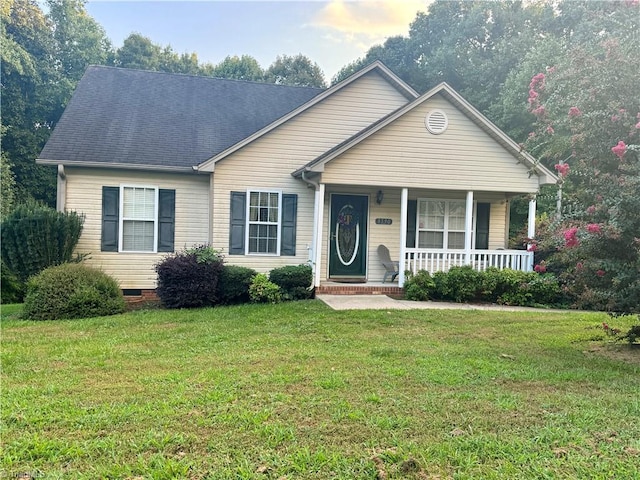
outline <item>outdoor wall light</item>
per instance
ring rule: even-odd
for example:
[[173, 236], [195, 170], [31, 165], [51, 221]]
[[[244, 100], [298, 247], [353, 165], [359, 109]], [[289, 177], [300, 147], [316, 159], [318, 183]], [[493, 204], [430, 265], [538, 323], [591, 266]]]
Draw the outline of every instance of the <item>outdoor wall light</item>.
[[384, 192], [381, 190], [379, 190], [376, 195], [376, 202], [379, 206], [381, 204], [384, 198]]

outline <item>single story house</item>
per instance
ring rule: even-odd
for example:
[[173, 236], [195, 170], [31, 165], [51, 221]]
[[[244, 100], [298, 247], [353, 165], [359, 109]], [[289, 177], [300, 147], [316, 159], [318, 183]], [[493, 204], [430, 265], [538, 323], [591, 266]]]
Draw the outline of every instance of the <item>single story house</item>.
[[76, 250], [91, 255], [86, 262], [116, 277], [125, 293], [155, 289], [155, 265], [165, 254], [205, 242], [222, 251], [227, 263], [246, 266], [265, 272], [282, 265], [312, 264], [315, 286], [329, 288], [337, 282], [356, 282], [379, 287], [386, 272], [377, 248], [384, 244], [400, 267], [394, 288], [403, 287], [406, 270], [440, 270], [465, 263], [481, 270], [490, 266], [531, 270], [532, 252], [507, 249], [510, 198], [525, 194], [530, 196], [529, 237], [534, 238], [535, 196], [542, 184], [556, 183], [558, 179], [444, 82], [420, 95], [380, 62], [375, 62], [327, 90], [98, 66], [89, 67], [36, 162], [58, 167], [57, 204], [59, 210], [74, 210], [85, 215], [85, 227]]

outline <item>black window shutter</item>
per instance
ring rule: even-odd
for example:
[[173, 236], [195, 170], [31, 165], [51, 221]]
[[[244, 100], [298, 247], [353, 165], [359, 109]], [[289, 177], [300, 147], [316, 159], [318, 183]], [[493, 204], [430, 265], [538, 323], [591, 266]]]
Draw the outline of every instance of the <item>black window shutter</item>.
[[296, 242], [297, 207], [297, 194], [282, 194], [282, 219], [281, 234], [282, 236], [280, 254], [284, 256], [295, 256]]
[[406, 248], [415, 248], [416, 234], [417, 207], [417, 200], [408, 200], [407, 211], [407, 229]]
[[118, 252], [119, 224], [119, 196], [120, 188], [103, 186], [102, 189], [102, 221], [101, 244], [101, 251], [105, 251]]
[[246, 217], [246, 192], [231, 192], [230, 221], [229, 248], [229, 255], [245, 255], [245, 239]]
[[175, 190], [163, 189], [159, 189], [158, 222], [158, 243], [157, 252], [174, 252], [175, 226]]
[[489, 241], [490, 209], [492, 204], [488, 203], [478, 203], [477, 206], [476, 233], [475, 249], [488, 249]]

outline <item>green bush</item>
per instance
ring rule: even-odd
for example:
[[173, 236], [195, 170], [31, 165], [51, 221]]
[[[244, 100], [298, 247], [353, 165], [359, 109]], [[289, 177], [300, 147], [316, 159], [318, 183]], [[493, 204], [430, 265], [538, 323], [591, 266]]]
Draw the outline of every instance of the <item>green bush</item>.
[[482, 277], [481, 273], [475, 270], [470, 266], [463, 266], [459, 267], [452, 267], [446, 274], [446, 298], [459, 303], [470, 301], [478, 299], [482, 290]]
[[283, 292], [283, 296], [287, 299], [294, 300], [307, 299], [312, 296], [312, 292], [310, 288], [312, 284], [312, 268], [308, 265], [304, 264], [295, 266], [285, 266], [271, 270], [269, 276], [269, 280], [279, 286]]
[[25, 284], [18, 279], [6, 266], [3, 261], [0, 266], [0, 274], [1, 302], [2, 304], [17, 303], [22, 303], [24, 296]]
[[66, 318], [84, 318], [116, 314], [124, 311], [125, 303], [122, 293], [116, 281], [102, 271], [79, 264], [70, 263], [48, 268], [28, 280], [24, 306], [24, 317], [35, 320], [52, 320]]
[[222, 304], [231, 304], [246, 303], [250, 301], [249, 292], [249, 288], [255, 275], [257, 275], [256, 271], [250, 268], [246, 267], [231, 265], [224, 265], [219, 277], [218, 288], [218, 301]]
[[[522, 290], [531, 278], [528, 273], [520, 271], [508, 269], [500, 270], [492, 266], [482, 273], [481, 288], [481, 296], [482, 300], [494, 303], [521, 305], [522, 300], [516, 300], [519, 291]], [[532, 275], [539, 275], [535, 273]]]
[[20, 281], [25, 282], [30, 276], [38, 273], [48, 267], [63, 264], [73, 260], [73, 251], [79, 239], [83, 228], [84, 216], [79, 215], [75, 212], [59, 212], [49, 207], [33, 202], [18, 206], [13, 211], [2, 223], [0, 248], [2, 259], [11, 272], [15, 274]]
[[416, 275], [410, 275], [404, 285], [405, 297], [410, 300], [421, 301], [425, 301], [430, 299], [435, 289], [436, 285], [429, 272], [425, 270], [421, 270]]
[[531, 273], [530, 276], [527, 287], [531, 293], [532, 304], [537, 305], [556, 305], [564, 302], [564, 298], [561, 286], [556, 276], [552, 274], [543, 274]]
[[216, 305], [219, 301], [217, 296], [219, 279], [223, 266], [223, 261], [218, 252], [207, 245], [195, 246], [165, 257], [155, 268], [158, 276], [156, 293], [166, 308], [196, 308]]
[[432, 279], [434, 283], [434, 288], [432, 292], [432, 299], [443, 300], [449, 299], [448, 277], [446, 272], [439, 271], [433, 273]]
[[252, 302], [257, 303], [279, 303], [283, 300], [279, 286], [269, 280], [266, 274], [258, 274], [254, 276], [249, 289], [249, 295]]

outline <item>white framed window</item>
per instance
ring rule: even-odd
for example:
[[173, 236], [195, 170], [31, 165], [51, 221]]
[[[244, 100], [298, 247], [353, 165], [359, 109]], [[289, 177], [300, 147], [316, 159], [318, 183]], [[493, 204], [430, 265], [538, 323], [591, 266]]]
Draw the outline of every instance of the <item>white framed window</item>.
[[418, 199], [417, 244], [419, 248], [458, 249], [465, 249], [465, 230], [466, 202], [462, 200], [452, 200]]
[[248, 225], [246, 242], [248, 254], [280, 255], [281, 231], [282, 209], [282, 192], [271, 190], [249, 190], [247, 193], [248, 198], [247, 205], [247, 219]]
[[120, 185], [120, 225], [119, 252], [156, 252], [158, 229], [157, 223], [158, 213], [158, 188], [153, 186]]

